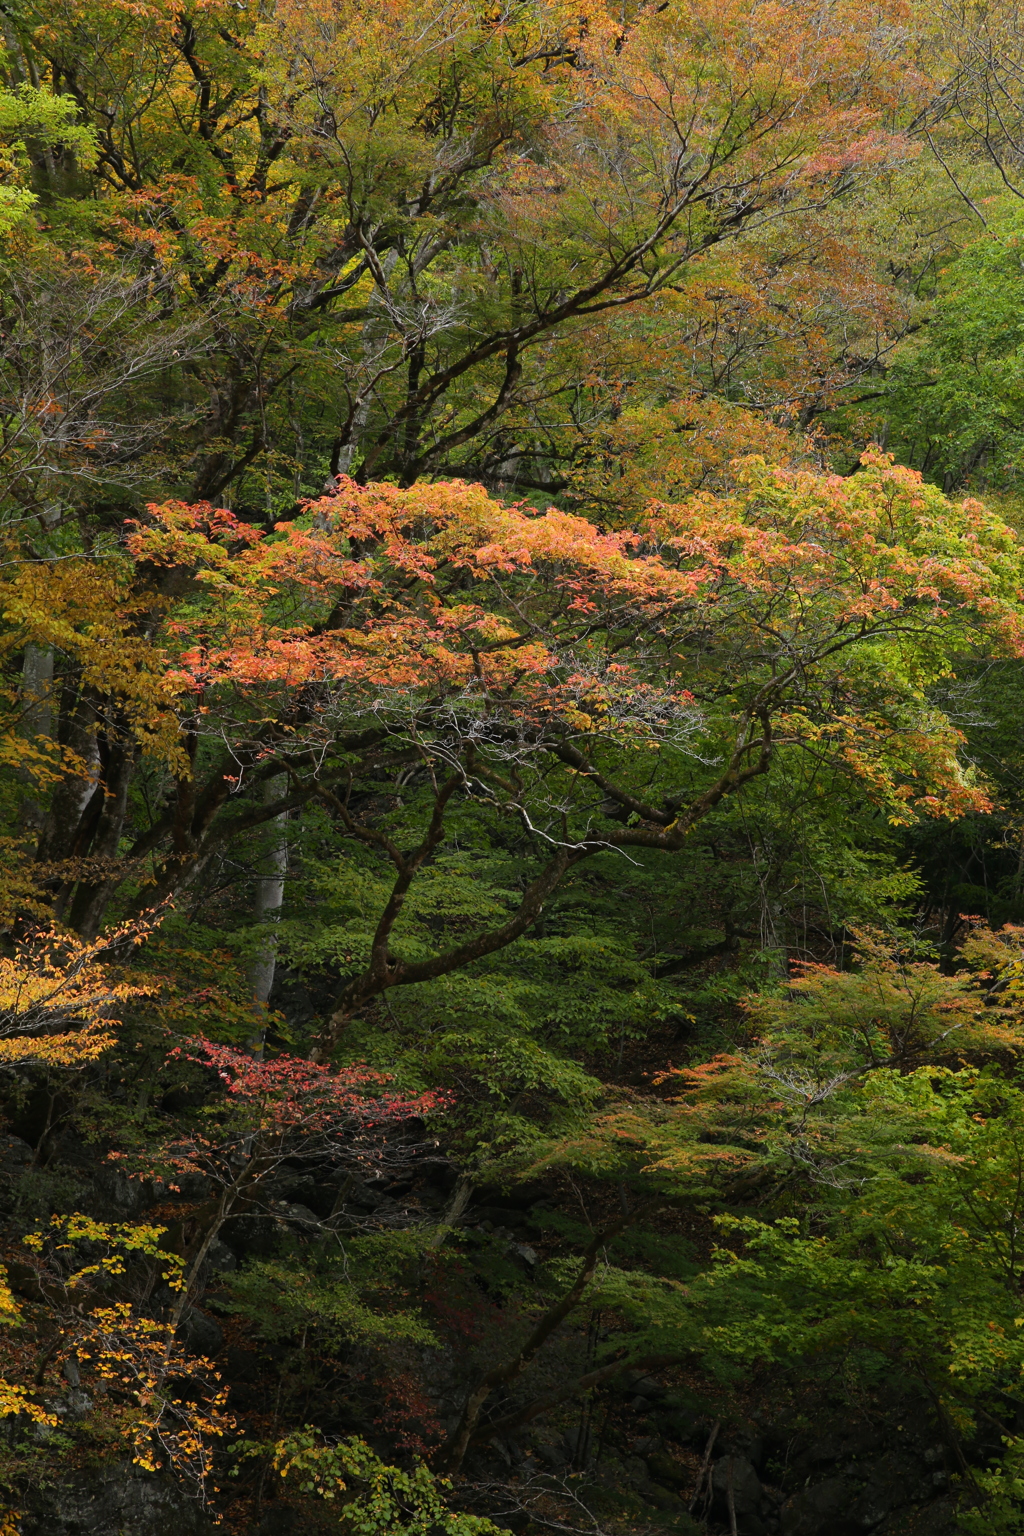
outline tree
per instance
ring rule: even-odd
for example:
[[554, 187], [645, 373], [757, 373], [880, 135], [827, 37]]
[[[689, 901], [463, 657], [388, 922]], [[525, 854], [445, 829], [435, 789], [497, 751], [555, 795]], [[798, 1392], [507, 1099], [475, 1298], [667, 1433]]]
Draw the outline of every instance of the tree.
[[259, 1209], [282, 1164], [341, 1157], [358, 1167], [387, 1155], [386, 1132], [410, 1117], [428, 1113], [440, 1103], [437, 1094], [405, 1096], [380, 1092], [388, 1080], [363, 1068], [335, 1070], [283, 1054], [271, 1061], [201, 1039], [188, 1047], [176, 1047], [171, 1058], [188, 1058], [215, 1071], [224, 1089], [191, 1127], [175, 1126], [164, 1144], [138, 1153], [114, 1152], [109, 1156], [132, 1170], [135, 1177], [158, 1177], [172, 1182], [186, 1175], [197, 1175], [209, 1197], [189, 1221], [191, 1236], [184, 1247], [187, 1261], [166, 1327], [172, 1336], [192, 1298], [207, 1256], [227, 1221], [239, 1214]]
[[100, 940], [84, 941], [55, 929], [21, 941], [13, 955], [0, 955], [0, 1060], [9, 1067], [24, 1063], [36, 1063], [55, 1068], [81, 1068], [94, 1061], [113, 1045], [118, 1021], [112, 1011], [145, 994], [147, 986], [115, 976], [109, 963], [145, 940], [154, 926], [152, 922], [123, 925]]
[[[257, 17], [228, 6], [110, 6], [67, 0], [55, 10], [26, 7], [8, 21], [14, 74], [53, 77], [96, 137], [96, 167], [71, 218], [149, 277], [171, 311], [208, 314], [213, 342], [167, 369], [167, 396], [197, 412], [187, 463], [174, 467], [167, 489], [190, 499], [233, 497], [261, 517], [293, 475], [310, 489], [339, 468], [364, 479], [454, 473], [550, 478], [560, 426], [595, 387], [598, 416], [614, 415], [649, 330], [623, 331], [618, 317], [649, 306], [712, 252], [770, 228], [814, 218], [907, 154], [899, 123], [917, 107], [923, 82], [903, 70], [892, 41], [903, 7], [885, 5], [873, 27], [850, 26], [847, 6], [831, 6], [811, 27], [803, 15], [711, 0], [694, 10], [657, 5], [507, 5], [487, 14], [452, 0], [401, 0], [370, 20], [361, 6], [306, 7], [283, 0]], [[37, 176], [51, 198], [64, 193], [69, 171], [38, 156]], [[839, 343], [854, 376], [864, 363]], [[809, 395], [823, 401], [831, 388], [819, 379]]]
[[[55, 1427], [59, 1417], [41, 1411], [35, 1402], [51, 1365], [63, 1364], [66, 1379], [78, 1389], [83, 1383], [103, 1402], [114, 1436], [129, 1448], [134, 1464], [149, 1472], [166, 1471], [183, 1481], [202, 1505], [209, 1498], [213, 1456], [211, 1442], [237, 1428], [226, 1406], [227, 1391], [210, 1361], [190, 1356], [167, 1322], [154, 1317], [145, 1303], [161, 1277], [180, 1293], [183, 1282], [180, 1259], [160, 1246], [166, 1228], [143, 1223], [110, 1225], [80, 1214], [55, 1216], [43, 1230], [27, 1234], [18, 1266], [21, 1289], [32, 1299], [31, 1320], [39, 1347], [30, 1385], [14, 1389], [25, 1399], [6, 1410], [28, 1412], [38, 1421]], [[9, 1321], [26, 1326], [30, 1318], [19, 1316]]]
[[431, 1536], [435, 1531], [447, 1536], [496, 1536], [500, 1528], [480, 1517], [452, 1512], [444, 1497], [451, 1485], [447, 1481], [434, 1479], [422, 1465], [411, 1472], [383, 1464], [364, 1442], [354, 1438], [337, 1447], [319, 1443], [316, 1433], [307, 1428], [272, 1446], [274, 1469], [282, 1479], [293, 1476], [304, 1489], [330, 1501], [338, 1500], [340, 1528], [356, 1529], [362, 1536], [407, 1531], [413, 1536]]
[[[310, 509], [327, 530], [289, 526], [267, 541], [225, 513], [170, 507], [134, 535], [133, 553], [158, 568], [194, 571], [198, 600], [168, 626], [170, 676], [192, 723], [194, 764], [127, 856], [132, 867], [155, 854], [159, 894], [187, 884], [218, 842], [291, 806], [320, 801], [350, 837], [390, 863], [395, 873], [365, 961], [340, 993], [335, 1027], [379, 992], [443, 974], [506, 945], [529, 927], [568, 869], [601, 853], [641, 848], [679, 853], [692, 826], [769, 768], [776, 752], [800, 750], [839, 762], [897, 822], [917, 812], [954, 815], [985, 798], [957, 758], [957, 732], [925, 701], [924, 689], [973, 646], [1017, 648], [1017, 553], [1010, 533], [975, 502], [956, 507], [882, 457], [846, 482], [749, 466], [742, 504], [709, 500], [655, 509], [641, 534], [604, 534], [566, 514], [503, 508], [472, 487], [348, 488]], [[538, 861], [506, 919], [446, 950], [415, 960], [399, 948], [402, 910], [411, 884], [445, 841], [446, 816], [463, 801], [531, 843]], [[401, 773], [419, 795], [397, 818], [398, 836], [365, 812]], [[230, 812], [240, 781], [258, 783], [286, 769], [289, 796]], [[204, 736], [228, 745], [207, 767], [197, 747]]]
[[977, 234], [941, 275], [925, 335], [896, 361], [887, 380], [886, 403], [904, 456], [946, 487], [971, 483], [1004, 492], [1015, 488], [1021, 397], [1019, 324], [1013, 298], [1019, 277], [1020, 212], [1005, 196], [988, 202], [988, 227]]

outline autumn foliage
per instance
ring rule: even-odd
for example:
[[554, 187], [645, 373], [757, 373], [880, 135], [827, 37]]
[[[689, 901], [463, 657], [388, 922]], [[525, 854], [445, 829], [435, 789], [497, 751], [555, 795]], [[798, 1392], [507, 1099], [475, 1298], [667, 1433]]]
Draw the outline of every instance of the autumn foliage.
[[1024, 1214], [1024, 672], [1022, 224], [1024, 25], [1020, 6], [739, 0], [260, 0], [24, 0], [4, 10], [0, 60], [0, 1536], [140, 1522], [387, 1536], [500, 1536], [504, 1530], [619, 1536], [665, 1528], [747, 1536], [842, 1526], [1011, 1536], [1021, 1528]]

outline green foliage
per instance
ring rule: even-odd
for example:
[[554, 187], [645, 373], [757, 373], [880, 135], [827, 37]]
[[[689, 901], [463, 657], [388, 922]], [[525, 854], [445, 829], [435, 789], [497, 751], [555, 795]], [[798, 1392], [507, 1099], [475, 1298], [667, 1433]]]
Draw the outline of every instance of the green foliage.
[[333, 1446], [325, 1444], [314, 1429], [308, 1426], [277, 1443], [272, 1449], [274, 1468], [284, 1480], [291, 1477], [303, 1492], [318, 1494], [321, 1498], [338, 1504], [339, 1526], [354, 1536], [389, 1536], [393, 1532], [407, 1532], [412, 1536], [500, 1536], [501, 1528], [486, 1519], [452, 1510], [447, 1499], [452, 1484], [431, 1474], [421, 1463], [408, 1472], [385, 1464], [364, 1441], [354, 1437]]
[[1024, 1134], [1024, 1092], [984, 1072], [923, 1069], [905, 1076], [884, 1072], [873, 1078], [857, 1114], [846, 1122], [847, 1155], [840, 1177], [816, 1177], [811, 1233], [806, 1218], [719, 1217], [723, 1239], [716, 1268], [694, 1287], [693, 1302], [705, 1312], [705, 1347], [740, 1361], [762, 1360], [793, 1369], [802, 1358], [844, 1358], [869, 1375], [894, 1369], [924, 1382], [962, 1433], [970, 1434], [977, 1414], [999, 1419], [1016, 1396], [1024, 1366], [1024, 1324], [1019, 1305], [1021, 1266], [1017, 1230]]
[[[115, 1044], [79, 1072], [4, 1064], [0, 1110], [34, 1149], [31, 1171], [0, 1176], [8, 1232], [36, 1229], [8, 1260], [3, 1405], [53, 1433], [18, 1464], [55, 1478], [86, 1445], [173, 1468], [200, 1490], [232, 1425], [224, 1383], [190, 1374], [185, 1339], [203, 1336], [202, 1286], [223, 1323], [226, 1372], [251, 1343], [251, 1378], [230, 1384], [262, 1438], [246, 1451], [353, 1536], [493, 1536], [419, 1460], [491, 1371], [483, 1423], [543, 1399], [550, 1422], [623, 1428], [615, 1399], [575, 1385], [585, 1367], [658, 1357], [716, 1393], [712, 1423], [754, 1403], [760, 1367], [793, 1392], [839, 1368], [878, 1395], [915, 1381], [988, 1502], [959, 1516], [977, 1534], [1023, 1530], [1024, 967], [1019, 930], [975, 931], [1024, 918], [1021, 467], [1024, 445], [1024, 230], [1007, 149], [976, 127], [994, 77], [1011, 129], [1018, 86], [1014, 7], [876, 8], [717, 4], [263, 4], [21, 0], [7, 15], [0, 101], [0, 520], [5, 536], [0, 641], [0, 891], [8, 950], [41, 918], [88, 934], [160, 901], [164, 922], [141, 956], [111, 958], [133, 993]], [[513, 942], [407, 985], [409, 968], [511, 922], [544, 861], [583, 845]], [[290, 1094], [325, 1072], [352, 1085], [351, 1111], [296, 1145]], [[92, 1426], [55, 1426], [56, 1369], [96, 1361]], [[610, 1531], [652, 1523], [639, 1494], [605, 1490]], [[515, 1354], [567, 1296], [572, 1301], [534, 1360]], [[209, 1262], [208, 1245], [235, 1232], [240, 1266]], [[308, 1177], [319, 1227], [287, 1207]], [[989, 509], [943, 492], [994, 490]], [[238, 1524], [257, 1523], [255, 1481]]]
[[97, 154], [97, 137], [92, 125], [82, 122], [79, 105], [72, 96], [55, 94], [23, 82], [15, 90], [0, 86], [0, 235], [8, 234], [22, 223], [39, 198], [26, 184], [28, 165], [27, 141], [48, 149], [55, 147], [74, 153], [83, 170], [95, 165]]
[[423, 1244], [416, 1234], [399, 1232], [391, 1234], [373, 1233], [330, 1244], [319, 1251], [308, 1247], [290, 1257], [251, 1261], [236, 1275], [229, 1277], [221, 1309], [245, 1319], [254, 1336], [271, 1343], [310, 1337], [321, 1348], [335, 1352], [344, 1341], [380, 1346], [405, 1342], [430, 1348], [439, 1346], [437, 1337], [417, 1313], [400, 1305], [400, 1298], [408, 1289], [408, 1276], [423, 1256]]
[[1021, 317], [1022, 269], [1021, 254], [1024, 220], [1015, 198], [990, 202], [986, 225], [941, 273], [926, 325], [915, 342], [905, 345], [886, 382], [886, 403], [901, 454], [941, 482], [972, 483], [1016, 491], [1024, 442], [1020, 426], [1024, 401], [1024, 342]]

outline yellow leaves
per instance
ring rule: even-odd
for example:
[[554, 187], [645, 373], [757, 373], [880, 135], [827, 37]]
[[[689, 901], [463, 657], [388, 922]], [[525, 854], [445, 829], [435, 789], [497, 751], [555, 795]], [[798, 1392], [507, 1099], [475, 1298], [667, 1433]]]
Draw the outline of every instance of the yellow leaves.
[[124, 1274], [124, 1254], [140, 1254], [157, 1259], [170, 1267], [162, 1278], [169, 1281], [180, 1276], [184, 1262], [178, 1255], [166, 1252], [159, 1243], [168, 1230], [163, 1226], [141, 1223], [113, 1224], [102, 1222], [82, 1213], [75, 1213], [68, 1216], [52, 1216], [48, 1232], [29, 1233], [23, 1240], [26, 1247], [41, 1254], [51, 1244], [55, 1252], [73, 1253], [76, 1246], [82, 1242], [105, 1245], [109, 1251], [95, 1263], [77, 1268], [68, 1281], [68, 1285], [79, 1285], [97, 1273]]
[[17, 1326], [21, 1323], [22, 1317], [21, 1311], [15, 1299], [7, 1280], [7, 1273], [4, 1267], [0, 1265], [0, 1325]]
[[[611, 515], [619, 526], [631, 519], [643, 519], [651, 503], [677, 502], [703, 489], [724, 489], [732, 483], [734, 461], [753, 453], [765, 454], [773, 463], [786, 464], [798, 456], [801, 447], [791, 434], [773, 426], [768, 419], [731, 403], [687, 396], [660, 407], [648, 402], [641, 408], [625, 411], [615, 421], [592, 428], [590, 439], [567, 474], [571, 487], [584, 507], [599, 509], [603, 516]], [[644, 336], [644, 366], [651, 367], [650, 338]], [[667, 354], [676, 341], [674, 331], [662, 343]], [[695, 298], [687, 294], [687, 310], [700, 309]]]
[[[68, 657], [81, 669], [82, 681], [114, 703], [128, 733], [145, 746], [147, 754], [180, 771], [188, 765], [181, 749], [175, 705], [178, 694], [169, 676], [165, 653], [140, 628], [141, 611], [137, 599], [129, 593], [127, 567], [116, 559], [96, 560], [83, 557], [46, 562], [14, 562], [0, 582], [0, 606], [5, 616], [0, 638], [0, 659], [12, 657], [29, 645]], [[7, 700], [7, 710], [0, 713], [0, 752], [15, 761], [21, 753], [21, 767], [43, 782], [62, 771], [68, 778], [83, 777], [83, 762], [44, 734], [25, 742], [37, 734], [31, 719], [57, 702], [44, 691], [31, 699]]]
[[[201, 1497], [211, 1469], [212, 1453], [207, 1440], [220, 1437], [235, 1428], [235, 1418], [226, 1410], [227, 1392], [207, 1360], [190, 1356], [168, 1333], [167, 1325], [135, 1314], [127, 1303], [97, 1308], [86, 1317], [77, 1318], [65, 1331], [66, 1347], [93, 1370], [98, 1378], [134, 1404], [125, 1427], [133, 1462], [150, 1471], [165, 1469], [187, 1482]], [[188, 1394], [172, 1395], [185, 1379], [194, 1384], [196, 1402]]]
[[125, 925], [103, 939], [88, 941], [52, 929], [19, 946], [14, 955], [0, 955], [0, 1062], [37, 1061], [57, 1068], [76, 1068], [94, 1060], [113, 1044], [117, 1005], [148, 992], [145, 986], [114, 979], [107, 960], [116, 946], [139, 942], [153, 927], [152, 921]]
[[[0, 1378], [0, 1418], [19, 1416], [23, 1415], [37, 1424], [53, 1427], [58, 1423], [56, 1416], [42, 1408], [31, 1399], [26, 1389]], [[0, 1536], [4, 1528], [0, 1527]]]

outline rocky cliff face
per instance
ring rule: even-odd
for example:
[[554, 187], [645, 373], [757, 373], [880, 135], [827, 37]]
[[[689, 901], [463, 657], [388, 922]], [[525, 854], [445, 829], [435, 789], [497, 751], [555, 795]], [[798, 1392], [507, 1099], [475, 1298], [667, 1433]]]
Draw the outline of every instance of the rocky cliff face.
[[215, 1528], [193, 1501], [172, 1483], [153, 1476], [142, 1475], [128, 1463], [38, 1490], [22, 1510], [21, 1536], [215, 1536]]

